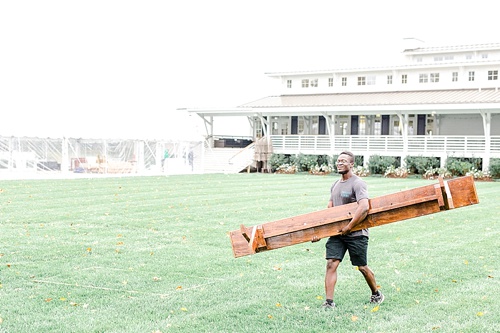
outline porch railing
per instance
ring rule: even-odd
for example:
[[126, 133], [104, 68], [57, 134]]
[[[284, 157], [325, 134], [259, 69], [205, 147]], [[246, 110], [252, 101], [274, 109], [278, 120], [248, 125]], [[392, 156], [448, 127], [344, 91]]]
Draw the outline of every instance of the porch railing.
[[358, 153], [366, 152], [370, 154], [395, 155], [425, 155], [429, 156], [436, 155], [476, 156], [489, 153], [490, 157], [495, 157], [500, 158], [500, 136], [492, 136], [490, 142], [490, 149], [486, 152], [486, 141], [485, 136], [409, 136], [406, 147], [402, 136], [334, 136], [332, 141], [328, 135], [273, 135], [271, 137], [274, 153], [279, 153], [292, 154], [296, 153], [311, 154], [330, 154], [344, 150], [349, 150]]

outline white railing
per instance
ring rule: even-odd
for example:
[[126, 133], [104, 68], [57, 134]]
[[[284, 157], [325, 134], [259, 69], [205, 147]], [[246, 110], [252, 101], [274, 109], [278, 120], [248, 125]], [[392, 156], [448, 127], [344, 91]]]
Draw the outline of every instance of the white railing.
[[255, 143], [252, 143], [243, 149], [239, 151], [230, 158], [228, 159], [229, 171], [238, 172], [252, 164], [255, 151]]
[[500, 154], [500, 136], [492, 136], [490, 142], [491, 146], [490, 147], [490, 152], [494, 154]]
[[486, 153], [486, 141], [484, 136], [413, 136], [408, 138], [408, 152], [419, 152], [423, 151], [424, 153], [433, 152], [452, 152], [468, 154]]
[[307, 136], [303, 135], [273, 135], [271, 137], [273, 149], [273, 152], [277, 153], [281, 153], [283, 151], [290, 151], [301, 152], [307, 154], [323, 154], [331, 150], [331, 144], [329, 136], [325, 136], [317, 135], [318, 136], [310, 135]]
[[488, 153], [486, 150], [486, 141], [485, 136], [409, 136], [406, 147], [402, 136], [334, 136], [332, 141], [328, 135], [272, 135], [273, 153], [295, 154], [299, 153], [308, 154], [330, 154], [344, 150], [348, 150], [359, 153], [364, 152], [371, 154], [389, 154], [400, 155], [404, 154], [419, 155], [446, 155], [475, 156], [489, 153], [491, 157], [500, 158], [500, 136], [492, 136], [490, 142], [490, 148]]

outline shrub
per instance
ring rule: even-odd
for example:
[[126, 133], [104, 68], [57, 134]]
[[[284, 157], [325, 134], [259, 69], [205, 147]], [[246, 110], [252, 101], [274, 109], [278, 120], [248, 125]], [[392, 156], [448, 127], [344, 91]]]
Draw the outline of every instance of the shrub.
[[424, 172], [423, 177], [427, 179], [434, 179], [440, 177], [441, 177], [445, 179], [453, 177], [452, 176], [452, 174], [445, 168], [431, 168], [429, 169], [428, 169]]
[[482, 160], [479, 158], [468, 158], [448, 157], [446, 161], [446, 169], [450, 171], [453, 176], [464, 176], [466, 173], [474, 168], [479, 170], [482, 169]]
[[464, 161], [452, 160], [454, 161], [447, 162], [446, 167], [454, 176], [461, 176], [465, 175], [466, 172], [472, 168], [472, 164], [468, 162]]
[[468, 176], [471, 175], [477, 180], [489, 180], [492, 178], [488, 171], [486, 172], [475, 169], [477, 168], [473, 168], [465, 174]]
[[393, 178], [407, 178], [410, 170], [404, 167], [398, 167], [396, 168], [392, 165], [388, 167], [387, 168], [384, 174], [384, 177]]
[[353, 173], [358, 176], [363, 177], [369, 176], [370, 172], [369, 169], [364, 167], [360, 165], [356, 166], [352, 169], [352, 171]]
[[400, 162], [399, 158], [394, 157], [390, 156], [386, 156], [372, 155], [369, 159], [368, 167], [371, 174], [384, 174], [388, 167], [392, 166], [396, 168], [400, 166]]
[[334, 168], [330, 165], [324, 164], [320, 165], [322, 166], [316, 165], [311, 168], [310, 167], [309, 173], [317, 175], [328, 174], [332, 172]]
[[498, 159], [492, 159], [490, 160], [489, 171], [490, 175], [494, 178], [500, 178], [500, 159], [496, 158]]
[[296, 173], [297, 169], [296, 165], [287, 163], [282, 165], [281, 165], [276, 169], [276, 173], [287, 174], [292, 174]]
[[272, 170], [276, 170], [282, 165], [287, 164], [291, 164], [290, 157], [290, 155], [282, 154], [272, 154], [268, 162]]
[[364, 156], [358, 156], [356, 154], [355, 158], [355, 162], [354, 165], [356, 166], [360, 166], [364, 165]]
[[[270, 159], [269, 164], [272, 170], [277, 171], [281, 166], [288, 165], [295, 165], [297, 171], [309, 171], [317, 165], [322, 166], [330, 166], [334, 167], [332, 163], [330, 163], [331, 158], [327, 155], [308, 155], [300, 154], [296, 155], [282, 154], [272, 154]], [[282, 169], [279, 170], [282, 171]]]
[[296, 155], [291, 158], [291, 162], [297, 166], [298, 171], [307, 171], [312, 167], [317, 164], [317, 156], [311, 155], [306, 155], [300, 153], [300, 154]]
[[423, 175], [428, 169], [439, 168], [440, 164], [439, 158], [435, 157], [413, 156], [408, 156], [405, 158], [406, 166], [409, 169], [411, 173]]
[[334, 163], [333, 162], [331, 157], [327, 155], [318, 155], [317, 158], [317, 165], [324, 165], [333, 166]]

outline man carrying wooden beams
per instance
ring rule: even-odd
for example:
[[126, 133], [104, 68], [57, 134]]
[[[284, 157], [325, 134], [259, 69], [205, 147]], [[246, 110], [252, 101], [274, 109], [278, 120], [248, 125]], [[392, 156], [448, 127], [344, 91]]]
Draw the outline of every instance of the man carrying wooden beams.
[[[354, 157], [349, 154], [342, 153], [337, 162], [338, 168], [342, 178], [332, 186], [331, 201], [327, 208], [317, 211], [260, 224], [250, 227], [240, 225], [239, 229], [229, 232], [234, 257], [241, 257], [296, 244], [313, 241], [328, 237], [327, 252], [332, 248], [337, 245], [337, 241], [330, 241], [330, 237], [344, 235], [342, 244], [354, 237], [357, 231], [361, 231], [360, 235], [367, 237], [363, 230], [374, 227], [477, 204], [479, 200], [475, 186], [473, 175], [451, 179], [446, 181], [439, 177], [437, 184], [431, 184], [369, 199], [364, 181], [353, 181], [357, 178], [352, 172]], [[383, 296], [378, 292], [373, 272], [366, 266], [366, 248], [362, 249], [361, 254], [346, 247], [340, 250], [341, 255], [333, 254], [327, 255], [328, 262], [325, 280], [325, 287], [330, 307], [334, 307], [333, 298], [336, 279], [336, 270], [346, 251], [350, 252], [351, 260], [355, 266], [359, 266], [367, 281], [372, 291], [373, 295], [370, 301], [378, 304], [383, 301]], [[346, 190], [343, 186], [351, 184]], [[364, 260], [358, 262], [358, 257]]]
[[[349, 223], [341, 227], [338, 235], [329, 237], [326, 246], [326, 257], [327, 261], [325, 279], [325, 288], [326, 300], [322, 306], [326, 308], [333, 308], [336, 306], [333, 300], [335, 287], [337, 280], [337, 268], [348, 250], [352, 265], [357, 266], [359, 270], [363, 275], [372, 293], [370, 300], [371, 303], [382, 303], [384, 300], [384, 295], [378, 290], [377, 285], [373, 271], [368, 267], [367, 260], [367, 255], [369, 232], [367, 228], [350, 232], [353, 228], [366, 218], [369, 208], [369, 199], [366, 183], [352, 172], [354, 165], [355, 158], [353, 153], [344, 150], [338, 157], [336, 163], [338, 172], [341, 176], [341, 179], [336, 181], [331, 188], [331, 196], [327, 206], [330, 208], [352, 203], [357, 202], [358, 206], [354, 211], [351, 219]], [[315, 242], [321, 239], [315, 236], [312, 241]]]

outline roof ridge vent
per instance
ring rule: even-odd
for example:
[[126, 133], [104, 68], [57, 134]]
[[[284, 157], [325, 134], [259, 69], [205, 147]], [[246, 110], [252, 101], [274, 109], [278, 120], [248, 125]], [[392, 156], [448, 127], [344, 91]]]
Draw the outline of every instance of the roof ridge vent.
[[410, 51], [421, 48], [422, 47], [426, 44], [425, 43], [424, 41], [414, 37], [409, 37], [407, 38], [403, 38], [402, 44], [403, 48], [403, 52], [408, 51]]

